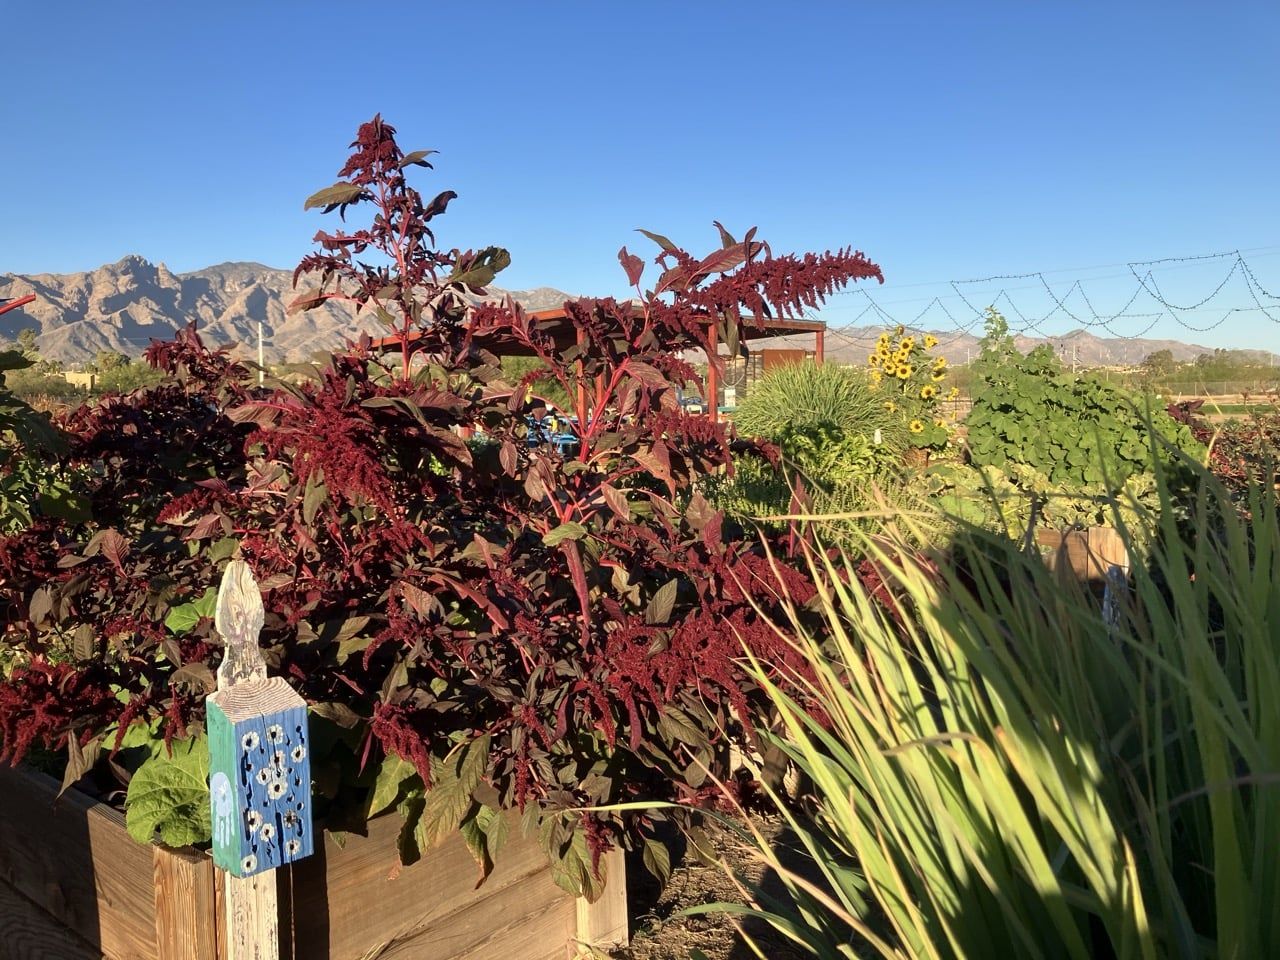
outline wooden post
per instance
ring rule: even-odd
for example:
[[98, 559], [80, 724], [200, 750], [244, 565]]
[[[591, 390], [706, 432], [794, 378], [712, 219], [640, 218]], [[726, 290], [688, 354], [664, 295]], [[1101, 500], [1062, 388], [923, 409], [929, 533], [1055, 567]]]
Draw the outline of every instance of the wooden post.
[[602, 857], [601, 867], [604, 873], [605, 885], [600, 898], [592, 904], [582, 897], [577, 900], [577, 938], [580, 943], [597, 950], [611, 950], [629, 945], [629, 929], [625, 856], [623, 850], [616, 848]]
[[707, 353], [708, 365], [708, 371], [705, 387], [708, 397], [709, 404], [708, 408], [713, 422], [719, 422], [719, 379], [717, 366], [718, 360], [718, 348], [717, 327], [713, 321], [709, 329], [709, 344]]
[[277, 960], [279, 948], [275, 869], [313, 853], [309, 744], [306, 703], [282, 678], [268, 678], [258, 642], [265, 615], [259, 587], [245, 562], [233, 559], [228, 565], [218, 595], [214, 623], [225, 644], [216, 692], [207, 697], [207, 720], [210, 757], [210, 785], [214, 864], [225, 872], [226, 960]]
[[825, 329], [820, 329], [815, 332], [815, 361], [816, 365], [822, 365], [824, 362], [825, 348]]

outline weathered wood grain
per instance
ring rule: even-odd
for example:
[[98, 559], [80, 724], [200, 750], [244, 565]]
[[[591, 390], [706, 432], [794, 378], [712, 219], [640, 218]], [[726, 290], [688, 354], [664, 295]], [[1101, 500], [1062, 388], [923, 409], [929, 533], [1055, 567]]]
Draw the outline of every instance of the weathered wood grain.
[[0, 883], [0, 960], [100, 960], [101, 954], [97, 949], [78, 937], [6, 883]]
[[[517, 815], [512, 814], [508, 839], [487, 882], [475, 890], [479, 869], [460, 837], [452, 837], [439, 847], [425, 852], [422, 861], [402, 869], [397, 865], [396, 838], [400, 828], [399, 816], [384, 816], [370, 822], [368, 837], [350, 836], [341, 847], [327, 834], [322, 854], [294, 865], [292, 899], [297, 956], [357, 960], [390, 943], [400, 952], [432, 930], [454, 944], [464, 943], [453, 938], [455, 914], [464, 922], [463, 910], [478, 909], [489, 925], [504, 926], [509, 919], [545, 912], [554, 918], [543, 921], [557, 929], [556, 956], [562, 956], [573, 933], [574, 899], [553, 885], [537, 840], [522, 837]], [[418, 953], [384, 953], [379, 956], [436, 958], [437, 954], [424, 949]], [[490, 956], [524, 958], [522, 953], [497, 951]]]
[[626, 945], [629, 941], [629, 925], [627, 895], [625, 853], [620, 849], [614, 849], [602, 858], [602, 866], [605, 871], [606, 885], [601, 897], [593, 904], [581, 898], [577, 900], [576, 915], [576, 939], [582, 943], [595, 948], [610, 949]]
[[157, 954], [161, 960], [218, 960], [218, 931], [222, 929], [216, 924], [216, 873], [208, 857], [190, 850], [174, 850], [156, 845], [153, 850]]
[[58, 786], [51, 778], [35, 772], [0, 766], [0, 879], [110, 959], [157, 960], [153, 854], [150, 847], [135, 843], [126, 833], [120, 812], [71, 790], [55, 803]]

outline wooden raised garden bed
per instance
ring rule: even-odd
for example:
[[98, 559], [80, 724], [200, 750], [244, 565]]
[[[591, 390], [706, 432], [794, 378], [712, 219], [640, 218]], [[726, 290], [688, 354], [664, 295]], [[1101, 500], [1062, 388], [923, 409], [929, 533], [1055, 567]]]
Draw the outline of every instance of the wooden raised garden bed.
[[[278, 872], [282, 956], [321, 960], [563, 960], [577, 955], [580, 942], [603, 946], [626, 941], [626, 875], [620, 854], [612, 856], [606, 895], [595, 905], [576, 900], [554, 884], [536, 840], [523, 838], [516, 822], [491, 877], [477, 890], [478, 868], [460, 837], [454, 837], [410, 867], [398, 868], [395, 843], [400, 819], [391, 815], [370, 821], [368, 837], [350, 836], [342, 847], [328, 833], [314, 857]], [[57, 783], [43, 774], [0, 766], [0, 960], [224, 960], [222, 877], [205, 853], [136, 844], [126, 833], [120, 811], [71, 790], [55, 803]]]

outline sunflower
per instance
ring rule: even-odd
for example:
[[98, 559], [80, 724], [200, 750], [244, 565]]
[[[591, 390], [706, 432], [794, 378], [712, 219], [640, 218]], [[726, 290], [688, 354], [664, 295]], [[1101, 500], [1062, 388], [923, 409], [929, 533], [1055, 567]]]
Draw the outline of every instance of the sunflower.
[[895, 402], [891, 400], [884, 402], [884, 407], [886, 411], [891, 413], [896, 412], [897, 406]]
[[912, 433], [919, 434], [923, 432], [925, 428], [924, 423], [918, 419], [913, 419], [909, 425], [909, 429]]
[[942, 428], [945, 428], [945, 421], [941, 418], [937, 418], [934, 422], [935, 426]]
[[873, 369], [870, 374], [870, 379], [873, 385], [878, 386], [882, 382], [883, 374], [881, 370], [877, 369]]
[[868, 366], [874, 369], [879, 366], [882, 361], [882, 356], [877, 353], [873, 353], [868, 356], [867, 360]]
[[958, 387], [952, 387], [948, 395], [950, 399], [954, 399], [959, 398], [960, 392]]
[[937, 338], [931, 335], [926, 335], [924, 338], [924, 345], [926, 349], [931, 349], [936, 346], [938, 342]]
[[944, 369], [947, 365], [947, 361], [945, 357], [940, 356], [935, 359], [934, 364], [935, 369]]
[[937, 393], [937, 389], [930, 384], [926, 384], [921, 388], [920, 395], [921, 398], [927, 400], [932, 399]]
[[907, 353], [914, 349], [915, 345], [915, 341], [913, 337], [908, 336], [903, 338], [900, 343], [900, 350]]
[[905, 363], [901, 363], [896, 367], [895, 376], [901, 380], [905, 380], [912, 376], [914, 369], [910, 364]]
[[931, 375], [931, 379], [936, 382], [943, 381], [946, 377], [946, 372], [941, 369], [935, 369]]

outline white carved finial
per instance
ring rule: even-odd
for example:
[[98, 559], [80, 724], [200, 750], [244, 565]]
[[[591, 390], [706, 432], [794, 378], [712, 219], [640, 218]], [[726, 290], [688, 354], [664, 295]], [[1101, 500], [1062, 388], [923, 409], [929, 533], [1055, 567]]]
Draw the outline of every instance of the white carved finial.
[[218, 593], [215, 614], [215, 627], [224, 640], [224, 656], [217, 673], [218, 689], [225, 689], [234, 684], [255, 680], [266, 680], [266, 666], [259, 647], [259, 637], [264, 624], [264, 606], [258, 585], [249, 567], [243, 560], [234, 559], [227, 565]]

